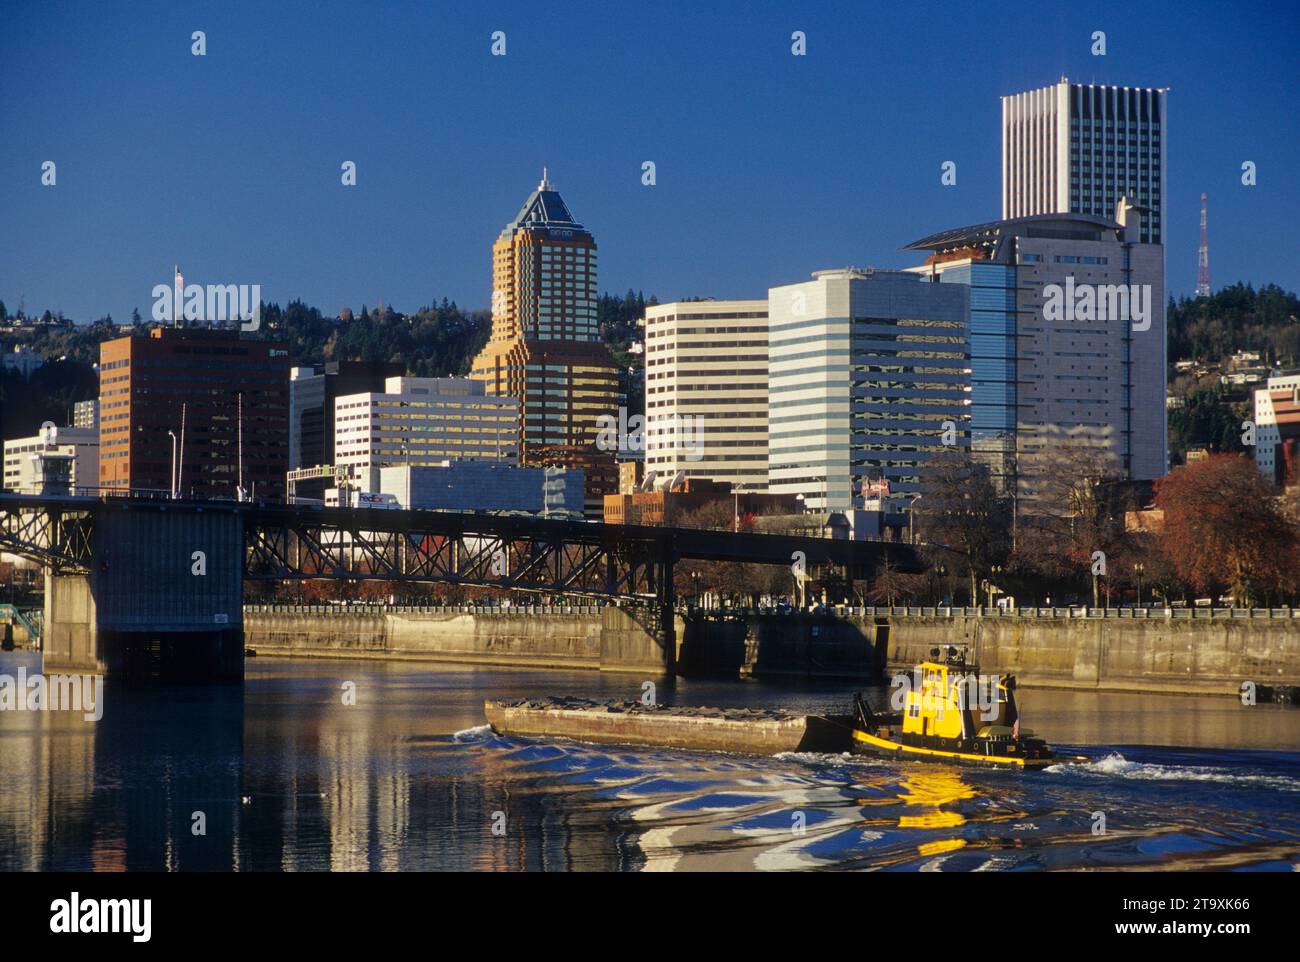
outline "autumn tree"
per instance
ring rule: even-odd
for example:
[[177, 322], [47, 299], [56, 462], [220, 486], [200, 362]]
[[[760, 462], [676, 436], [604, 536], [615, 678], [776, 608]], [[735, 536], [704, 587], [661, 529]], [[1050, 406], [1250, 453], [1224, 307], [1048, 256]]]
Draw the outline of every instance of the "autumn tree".
[[1216, 596], [1223, 588], [1231, 591], [1238, 606], [1249, 606], [1262, 595], [1295, 593], [1300, 565], [1300, 545], [1296, 530], [1279, 511], [1274, 490], [1248, 458], [1224, 454], [1178, 468], [1156, 483], [1156, 506], [1164, 515], [1159, 543], [1182, 579], [1198, 592]]

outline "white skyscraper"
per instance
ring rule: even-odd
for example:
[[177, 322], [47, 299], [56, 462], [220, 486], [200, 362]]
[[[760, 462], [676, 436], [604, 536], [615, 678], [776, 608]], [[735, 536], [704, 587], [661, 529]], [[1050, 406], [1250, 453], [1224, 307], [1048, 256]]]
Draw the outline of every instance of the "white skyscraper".
[[1166, 89], [1071, 83], [1064, 77], [1055, 85], [1002, 97], [1002, 218], [1008, 219], [1048, 213], [1077, 213], [1112, 218], [1122, 196], [1145, 210], [1140, 243], [1162, 244], [1165, 215], [1166, 150], [1167, 132]]

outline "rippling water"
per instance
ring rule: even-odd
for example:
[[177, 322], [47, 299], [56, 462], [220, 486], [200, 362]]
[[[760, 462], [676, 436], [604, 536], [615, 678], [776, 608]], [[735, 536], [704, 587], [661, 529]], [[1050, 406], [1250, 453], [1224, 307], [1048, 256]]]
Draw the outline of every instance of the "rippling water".
[[[643, 679], [629, 676], [372, 662], [263, 660], [249, 660], [245, 686], [108, 691], [103, 720], [92, 724], [71, 713], [0, 712], [0, 869], [346, 870], [453, 869], [894, 869], [930, 871], [1167, 867], [1293, 870], [1300, 860], [1300, 710], [1268, 706], [1246, 708], [1229, 699], [1021, 691], [1025, 723], [1057, 745], [1094, 756], [1094, 763], [1025, 774], [808, 754], [767, 758], [499, 738], [482, 725], [483, 699], [549, 693], [626, 698], [639, 696]], [[846, 686], [683, 681], [657, 692], [665, 703], [781, 706], [801, 711], [845, 711]], [[0, 655], [0, 673], [40, 665], [31, 655]], [[355, 685], [356, 705], [342, 703], [346, 683]]]

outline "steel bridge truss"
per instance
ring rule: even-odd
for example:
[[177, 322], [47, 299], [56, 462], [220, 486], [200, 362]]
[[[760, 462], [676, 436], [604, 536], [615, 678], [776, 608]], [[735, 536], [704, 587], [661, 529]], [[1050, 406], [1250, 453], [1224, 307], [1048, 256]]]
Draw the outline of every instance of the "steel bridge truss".
[[309, 518], [278, 522], [265, 520], [246, 525], [247, 561], [245, 576], [250, 580], [362, 579], [401, 582], [440, 582], [510, 589], [662, 600], [671, 589], [671, 557], [661, 539], [618, 539], [607, 533], [575, 539], [568, 525], [539, 530], [540, 526], [511, 524], [501, 519], [470, 531], [457, 524], [431, 524], [375, 531], [363, 521], [323, 523]]
[[36, 509], [0, 505], [0, 551], [31, 559], [59, 573], [86, 573], [91, 565], [93, 545], [93, 512], [85, 506], [46, 506]]

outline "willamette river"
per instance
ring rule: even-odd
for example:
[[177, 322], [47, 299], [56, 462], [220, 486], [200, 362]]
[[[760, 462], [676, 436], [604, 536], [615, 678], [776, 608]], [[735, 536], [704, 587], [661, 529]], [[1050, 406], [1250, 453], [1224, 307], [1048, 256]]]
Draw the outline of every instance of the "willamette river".
[[[636, 676], [362, 661], [249, 659], [245, 686], [106, 690], [103, 720], [90, 723], [75, 713], [0, 711], [0, 870], [69, 870], [816, 869], [986, 870], [1151, 867], [1292, 870], [1300, 863], [1300, 708], [1245, 707], [1230, 698], [1089, 694], [1020, 689], [1024, 724], [1056, 745], [1096, 757], [1091, 765], [1020, 774], [808, 754], [761, 758], [680, 751], [640, 750], [495, 737], [483, 725], [484, 698], [550, 694], [632, 699], [642, 693]], [[848, 711], [847, 685], [682, 681], [657, 693], [664, 703], [783, 707], [809, 712]], [[0, 653], [0, 674], [39, 669], [39, 655]], [[347, 682], [355, 684], [355, 706], [342, 703]]]

